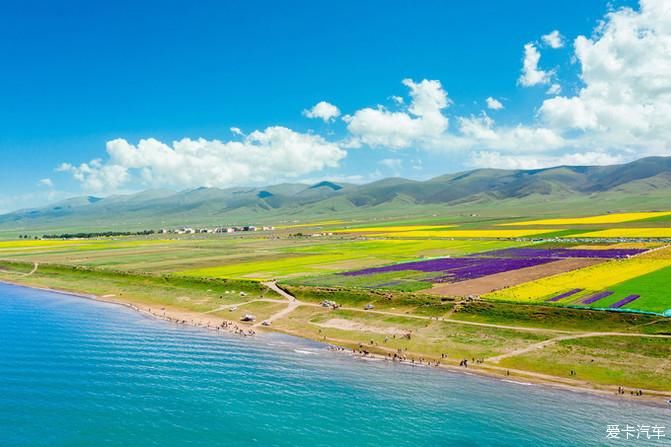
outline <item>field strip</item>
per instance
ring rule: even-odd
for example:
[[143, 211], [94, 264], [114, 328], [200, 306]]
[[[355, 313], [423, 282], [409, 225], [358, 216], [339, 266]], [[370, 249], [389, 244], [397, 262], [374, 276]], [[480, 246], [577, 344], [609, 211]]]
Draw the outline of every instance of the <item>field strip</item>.
[[661, 246], [654, 248], [648, 250], [637, 254], [632, 256], [633, 257], [642, 257], [640, 256], [646, 257], [643, 255], [649, 255], [658, 251], [664, 250], [669, 248], [670, 246], [671, 248], [671, 244], [666, 244]]
[[671, 335], [655, 334], [638, 334], [615, 332], [591, 332], [587, 333], [581, 333], [570, 335], [561, 336], [547, 340], [513, 351], [486, 359], [488, 362], [498, 362], [502, 359], [525, 354], [548, 346], [560, 341], [567, 340], [592, 337], [607, 336], [641, 337], [646, 338], [658, 338], [671, 339]]
[[435, 283], [428, 293], [446, 296], [457, 296], [482, 295], [513, 286], [582, 268], [604, 262], [606, 260], [598, 259], [566, 258], [568, 259], [559, 259], [550, 263], [532, 266], [488, 275], [478, 278], [450, 283]]
[[499, 226], [520, 226], [543, 225], [575, 225], [598, 224], [611, 224], [637, 221], [646, 219], [671, 215], [669, 211], [661, 212], [645, 212], [617, 213], [593, 216], [566, 218], [543, 219], [531, 220], [519, 222], [514, 222], [499, 224]]

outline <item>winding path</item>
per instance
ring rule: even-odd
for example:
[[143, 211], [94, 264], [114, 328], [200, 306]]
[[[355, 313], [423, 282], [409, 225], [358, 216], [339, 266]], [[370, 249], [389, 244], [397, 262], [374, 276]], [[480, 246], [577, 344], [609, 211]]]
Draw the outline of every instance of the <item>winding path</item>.
[[[296, 299], [296, 297], [278, 287], [275, 281], [261, 283], [278, 294], [287, 300], [288, 304], [286, 308], [270, 316], [266, 321], [271, 322], [284, 317], [291, 313], [298, 307], [306, 304]], [[262, 325], [263, 321], [255, 323], [252, 327], [256, 328]], [[263, 300], [266, 301], [271, 301], [269, 300]]]
[[11, 274], [14, 274], [21, 277], [27, 277], [32, 275], [37, 271], [39, 267], [39, 263], [37, 262], [33, 262], [33, 266], [31, 271], [26, 273], [22, 273], [0, 269], [0, 272]]
[[528, 346], [524, 348], [519, 349], [500, 355], [488, 358], [487, 361], [492, 362], [498, 362], [503, 359], [535, 351], [564, 340], [604, 336], [642, 337], [643, 338], [663, 338], [667, 339], [671, 338], [671, 335], [657, 334], [643, 334], [614, 332], [588, 332], [586, 333], [577, 333], [570, 335], [566, 335], [553, 338], [537, 343]]
[[[398, 317], [433, 321], [474, 326], [521, 331], [540, 332], [559, 334], [564, 334], [513, 351], [486, 359], [487, 361], [496, 363], [505, 358], [524, 354], [538, 350], [564, 340], [604, 336], [615, 336], [671, 339], [671, 335], [616, 332], [578, 332], [566, 330], [513, 326], [489, 323], [484, 323], [426, 316], [376, 310], [366, 310], [350, 307], [342, 307], [338, 309]], [[318, 303], [302, 302], [286, 291], [277, 286], [276, 281], [269, 281], [262, 284], [277, 293], [288, 301], [288, 306], [284, 309], [267, 318], [271, 322], [287, 316], [300, 306], [321, 307]], [[262, 299], [260, 301], [283, 302], [278, 300]], [[259, 327], [263, 322], [258, 322], [253, 327]]]
[[39, 267], [39, 263], [34, 261], [32, 270], [28, 273], [23, 276], [30, 276], [35, 273], [38, 269]]

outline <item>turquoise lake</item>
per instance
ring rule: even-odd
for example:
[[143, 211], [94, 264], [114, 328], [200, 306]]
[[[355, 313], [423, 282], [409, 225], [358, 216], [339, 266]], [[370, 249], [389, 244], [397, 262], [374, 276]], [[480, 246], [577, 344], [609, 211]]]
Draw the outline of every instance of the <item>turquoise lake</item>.
[[[656, 407], [539, 386], [524, 385], [459, 373], [354, 358], [347, 354], [328, 351], [323, 345], [281, 335], [264, 335], [247, 338], [219, 334], [151, 319], [125, 308], [58, 293], [0, 284], [0, 446], [433, 446], [555, 446], [670, 445], [671, 408]], [[610, 424], [656, 424], [668, 427], [666, 440], [606, 440], [606, 427]]]

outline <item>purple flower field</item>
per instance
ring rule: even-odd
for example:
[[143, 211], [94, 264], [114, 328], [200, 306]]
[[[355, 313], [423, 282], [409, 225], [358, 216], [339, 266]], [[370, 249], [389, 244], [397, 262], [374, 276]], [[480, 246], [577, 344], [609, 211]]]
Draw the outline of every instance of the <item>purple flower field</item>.
[[640, 297], [640, 295], [634, 294], [626, 297], [618, 301], [610, 306], [610, 308], [620, 308], [634, 301]]
[[[433, 277], [425, 280], [436, 283], [447, 282], [457, 282], [548, 263], [561, 259], [576, 258], [615, 259], [624, 258], [644, 252], [644, 249], [606, 249], [602, 250], [555, 248], [528, 248], [523, 247], [498, 250], [476, 254], [467, 257], [457, 258], [446, 258], [409, 262], [387, 266], [368, 268], [359, 270], [340, 273], [345, 276], [359, 276], [390, 272], [413, 271], [432, 273], [438, 273]], [[579, 289], [567, 295], [552, 298], [547, 301], [556, 301], [582, 290]]]
[[574, 295], [584, 289], [579, 288], [575, 288], [547, 300], [549, 302], [555, 302], [567, 297]]
[[581, 301], [581, 304], [591, 304], [601, 299], [609, 296], [613, 294], [613, 292], [609, 291], [604, 291], [592, 295], [588, 297]]
[[505, 258], [587, 258], [610, 259], [624, 258], [638, 254], [647, 250], [643, 249], [608, 249], [600, 250], [580, 249], [558, 248], [551, 248], [547, 249], [522, 247], [523, 248], [512, 248], [487, 252], [479, 254], [478, 256]]
[[443, 274], [429, 280], [433, 282], [455, 282], [478, 278], [489, 275], [547, 263], [557, 260], [550, 258], [534, 258], [530, 259], [518, 258], [490, 258], [469, 257], [465, 258], [445, 258], [422, 261], [411, 262], [341, 273], [346, 276], [359, 276], [387, 272], [412, 270], [426, 272], [439, 272]]

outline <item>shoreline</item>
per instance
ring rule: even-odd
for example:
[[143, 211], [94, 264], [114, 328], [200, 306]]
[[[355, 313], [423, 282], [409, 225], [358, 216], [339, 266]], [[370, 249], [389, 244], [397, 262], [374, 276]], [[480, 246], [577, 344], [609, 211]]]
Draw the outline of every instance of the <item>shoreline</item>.
[[[103, 296], [56, 288], [29, 285], [8, 280], [2, 279], [0, 284], [4, 284], [48, 292], [72, 296], [98, 302], [116, 305], [124, 307], [139, 313], [145, 317], [168, 322], [178, 325], [186, 325], [197, 328], [206, 329], [216, 333], [226, 332], [233, 335], [246, 336], [254, 336], [256, 333], [251, 327], [239, 326], [237, 322], [217, 317], [211, 317], [206, 314], [184, 311], [179, 311], [164, 308], [160, 310], [164, 313], [153, 312], [150, 307], [143, 308], [131, 302], [118, 300], [111, 296]], [[213, 323], [222, 321], [229, 324], [225, 325]]]
[[[437, 369], [467, 375], [474, 375], [522, 386], [537, 386], [612, 399], [617, 401], [632, 402], [639, 404], [668, 408], [671, 391], [646, 390], [642, 396], [616, 393], [617, 387], [613, 385], [601, 385], [584, 382], [577, 383], [573, 380], [534, 372], [487, 365], [470, 366], [466, 368], [444, 363], [415, 362], [408, 360], [393, 360], [387, 355], [373, 352], [359, 353], [356, 350], [339, 345], [337, 341], [326, 341], [313, 339], [285, 331], [273, 329], [269, 327], [247, 325], [202, 313], [183, 311], [167, 308], [161, 308], [161, 313], [154, 312], [150, 307], [143, 308], [131, 302], [119, 300], [114, 296], [103, 296], [64, 289], [30, 285], [9, 280], [1, 279], [1, 284], [66, 295], [98, 302], [121, 306], [139, 313], [145, 317], [206, 330], [213, 332], [246, 337], [258, 334], [254, 329], [258, 328], [260, 333], [274, 333], [286, 335], [318, 343], [334, 353], [346, 354], [356, 359], [382, 361], [408, 366]], [[511, 375], [506, 375], [503, 371], [509, 371]]]

